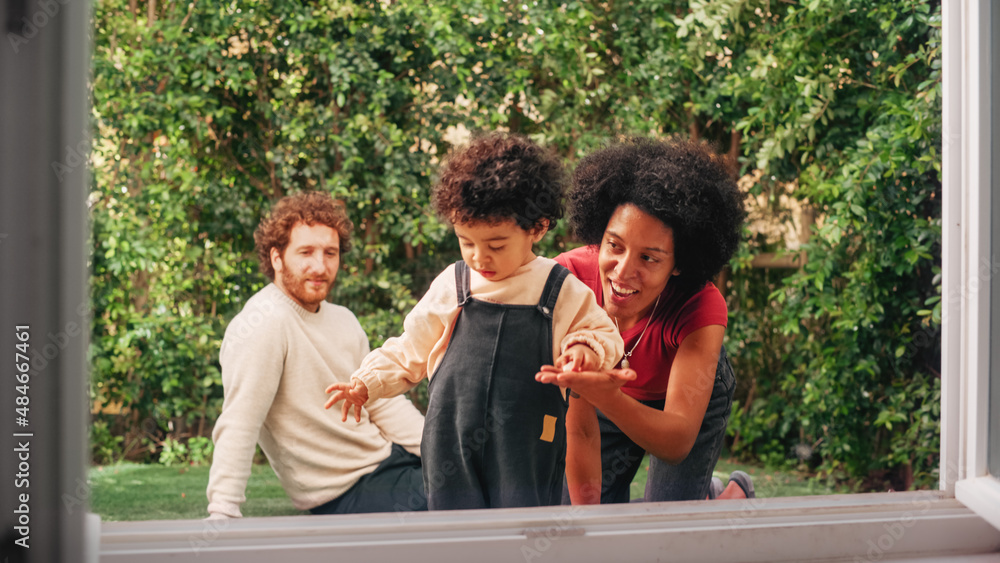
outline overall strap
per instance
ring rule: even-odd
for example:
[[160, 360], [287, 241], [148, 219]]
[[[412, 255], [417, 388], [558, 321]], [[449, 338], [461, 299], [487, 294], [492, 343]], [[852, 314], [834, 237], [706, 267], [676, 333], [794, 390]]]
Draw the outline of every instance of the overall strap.
[[551, 319], [561, 287], [565, 279], [570, 274], [569, 270], [560, 264], [556, 264], [551, 270], [549, 274], [544, 287], [537, 307], [545, 316]]
[[469, 266], [462, 260], [455, 262], [456, 290], [458, 306], [462, 307], [471, 296], [470, 285], [471, 282]]

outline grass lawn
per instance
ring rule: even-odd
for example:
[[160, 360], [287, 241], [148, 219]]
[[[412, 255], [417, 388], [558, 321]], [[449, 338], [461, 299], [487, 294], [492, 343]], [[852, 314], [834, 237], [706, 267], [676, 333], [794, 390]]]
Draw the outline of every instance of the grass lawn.
[[[205, 494], [209, 472], [209, 466], [176, 467], [122, 463], [117, 465], [97, 466], [90, 468], [88, 479], [92, 487], [91, 510], [100, 515], [103, 521], [198, 519], [206, 517], [207, 500]], [[771, 497], [837, 494], [850, 491], [833, 490], [800, 473], [768, 470], [723, 459], [717, 465], [715, 473], [725, 484], [731, 471], [740, 469], [753, 476], [757, 497]], [[242, 508], [244, 516], [270, 516], [303, 514], [294, 508], [282, 489], [270, 467], [266, 465], [254, 465], [247, 489], [247, 501]], [[644, 490], [648, 461], [647, 457], [632, 484], [632, 498], [641, 498]]]
[[[738, 469], [748, 473], [753, 479], [756, 497], [777, 497], [843, 494], [852, 492], [845, 488], [832, 488], [805, 473], [783, 470], [773, 470], [738, 462], [728, 459], [720, 459], [714, 471], [714, 476], [719, 477], [725, 486], [728, 482], [730, 473]], [[642, 498], [644, 493], [649, 463], [648, 454], [631, 485], [631, 498]]]
[[[169, 466], [122, 463], [117, 465], [95, 466], [89, 470], [88, 479], [92, 487], [91, 511], [99, 515], [103, 521], [159, 520], [178, 519], [199, 519], [208, 517], [206, 491], [210, 466]], [[293, 507], [269, 465], [254, 465], [246, 492], [247, 500], [241, 509], [244, 516], [294, 515], [303, 513]]]

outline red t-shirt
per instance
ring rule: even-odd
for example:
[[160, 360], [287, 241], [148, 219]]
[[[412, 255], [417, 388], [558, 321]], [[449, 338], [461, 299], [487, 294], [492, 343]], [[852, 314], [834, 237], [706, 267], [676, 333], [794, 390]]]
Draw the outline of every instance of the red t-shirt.
[[[625, 384], [622, 389], [624, 393], [638, 400], [659, 400], [665, 397], [672, 362], [681, 343], [687, 335], [698, 329], [712, 325], [727, 326], [728, 312], [725, 300], [713, 283], [707, 282], [703, 288], [686, 299], [669, 283], [661, 295], [660, 302], [645, 334], [640, 341], [635, 345], [647, 323], [645, 317], [629, 329], [622, 332], [626, 352], [637, 346], [629, 359], [630, 367], [637, 372], [637, 379]], [[603, 306], [603, 294], [598, 267], [598, 246], [586, 246], [561, 254], [554, 259], [566, 267], [594, 292], [599, 305]]]

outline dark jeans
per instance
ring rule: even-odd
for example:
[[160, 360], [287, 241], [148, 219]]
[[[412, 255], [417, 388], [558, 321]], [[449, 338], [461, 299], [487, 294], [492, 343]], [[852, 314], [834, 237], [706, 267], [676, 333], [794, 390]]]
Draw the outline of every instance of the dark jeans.
[[314, 514], [339, 514], [427, 510], [426, 497], [424, 492], [420, 457], [408, 452], [401, 446], [393, 444], [390, 454], [373, 472], [363, 477], [351, 488], [339, 497], [310, 510]]
[[707, 497], [713, 472], [722, 450], [726, 429], [731, 411], [733, 395], [735, 388], [735, 376], [724, 350], [720, 355], [713, 391], [705, 416], [694, 445], [686, 458], [678, 465], [672, 465], [652, 456], [644, 498], [647, 502], [693, 500], [702, 500]]
[[[687, 457], [680, 464], [672, 465], [651, 455], [644, 500], [649, 502], [664, 501], [699, 500], [707, 497], [713, 471], [720, 455], [731, 409], [735, 382], [733, 371], [724, 349], [720, 353], [712, 394], [697, 438]], [[646, 450], [636, 444], [602, 413], [597, 411], [601, 434], [602, 480], [601, 503], [625, 503], [630, 501], [630, 485], [642, 462]], [[663, 410], [665, 400], [639, 401], [648, 407]], [[568, 505], [568, 494], [564, 492], [564, 503]]]

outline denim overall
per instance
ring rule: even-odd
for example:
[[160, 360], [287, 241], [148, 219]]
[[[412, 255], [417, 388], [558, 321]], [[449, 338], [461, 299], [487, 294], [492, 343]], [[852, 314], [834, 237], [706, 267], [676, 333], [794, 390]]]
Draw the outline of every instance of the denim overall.
[[541, 365], [553, 363], [552, 312], [568, 270], [558, 264], [551, 270], [537, 305], [504, 305], [473, 299], [470, 294], [470, 271], [465, 261], [458, 261], [455, 270], [459, 312], [447, 350], [428, 385], [429, 404], [425, 418], [421, 452], [424, 484], [430, 510], [556, 505], [560, 504], [566, 452], [565, 418], [567, 403], [557, 386], [534, 381]]

